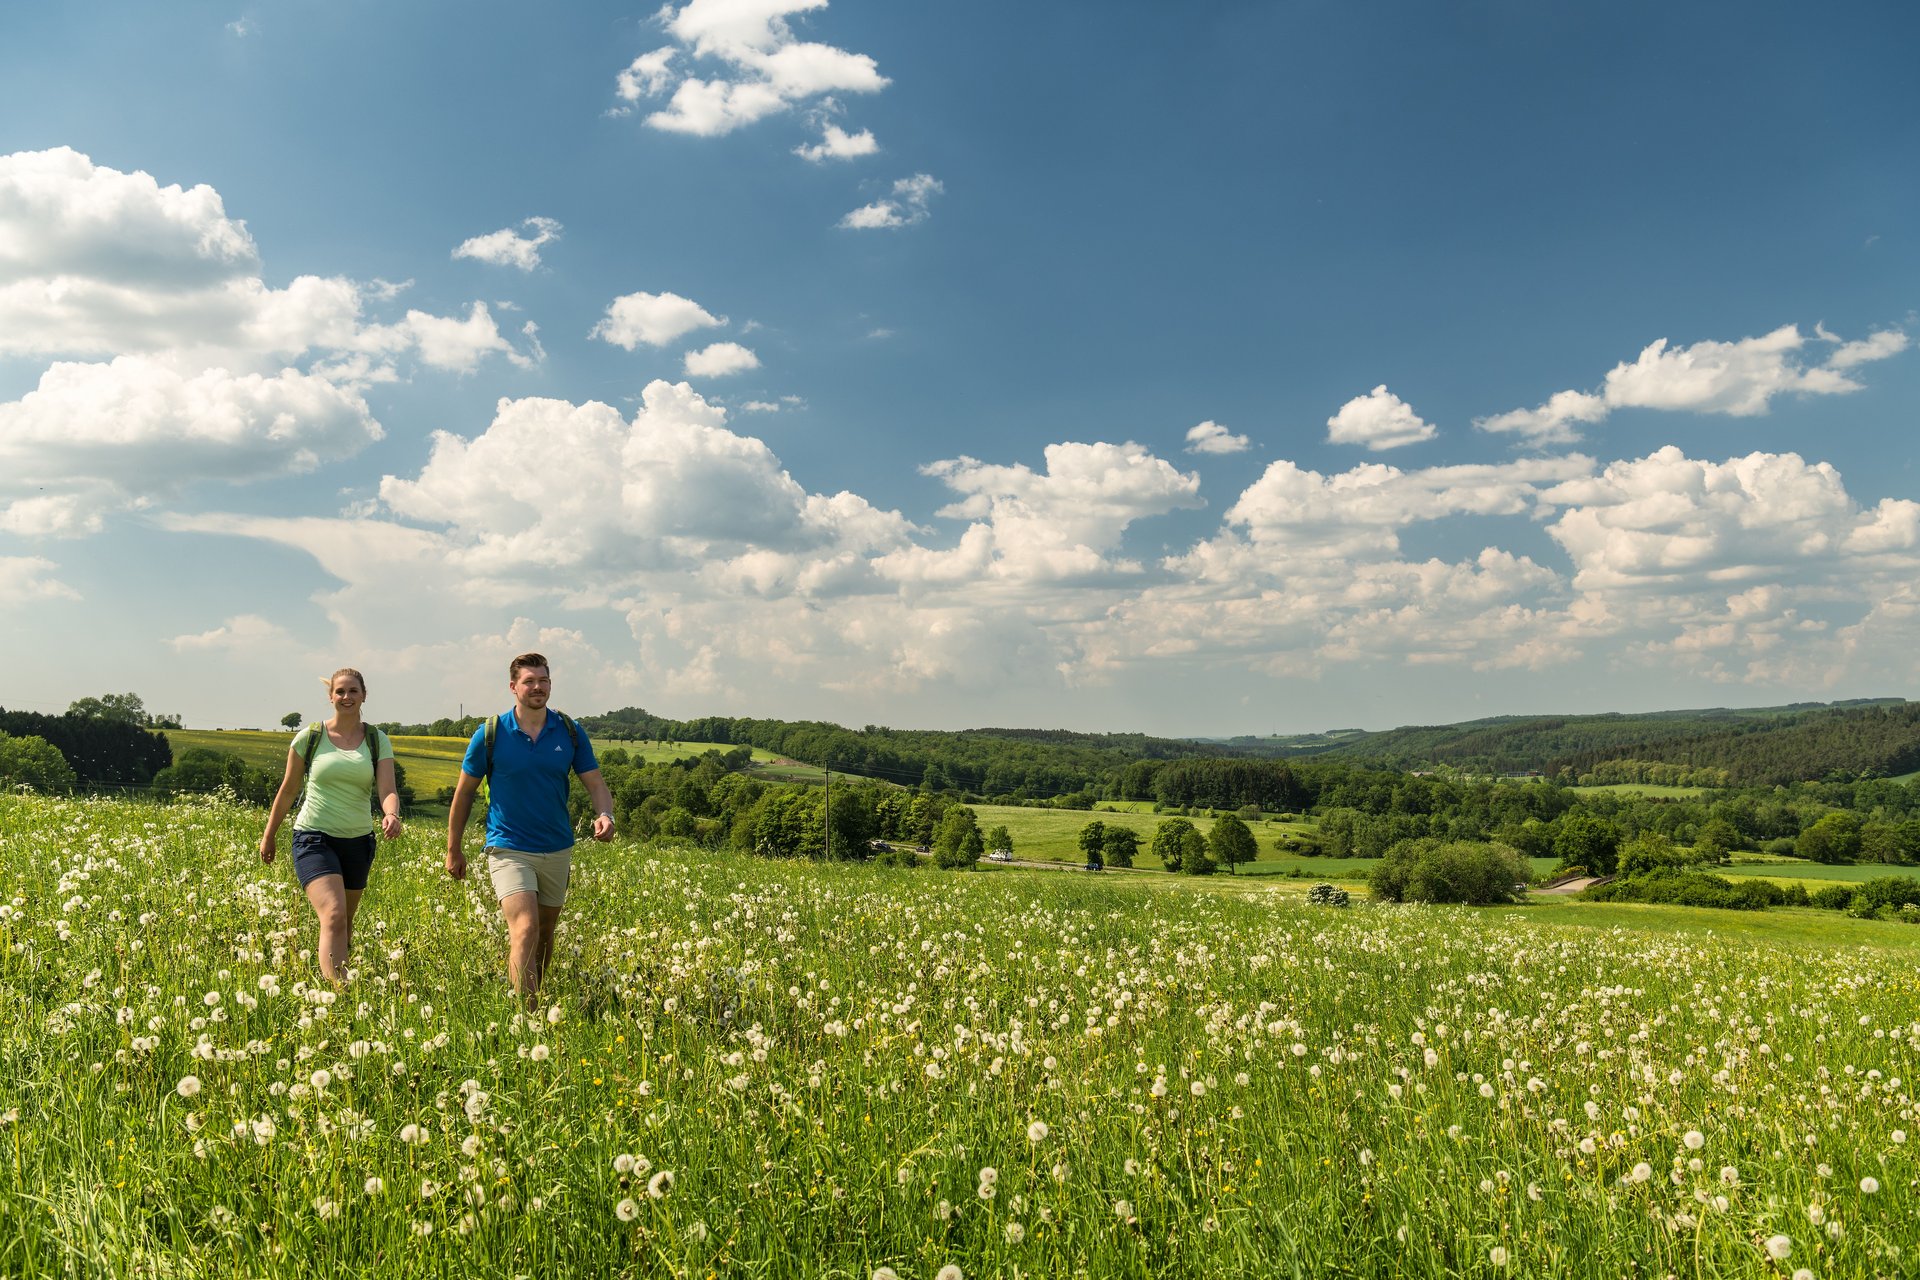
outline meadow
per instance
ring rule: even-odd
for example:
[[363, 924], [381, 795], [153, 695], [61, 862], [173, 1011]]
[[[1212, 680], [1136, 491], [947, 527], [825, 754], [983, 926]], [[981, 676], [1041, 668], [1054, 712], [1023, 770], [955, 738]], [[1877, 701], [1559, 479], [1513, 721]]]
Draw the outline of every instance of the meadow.
[[1866, 1277], [1911, 1274], [1920, 1240], [1920, 1177], [1913, 1154], [1920, 928], [1799, 912], [1755, 915], [1568, 903], [1509, 909], [1319, 908], [1253, 879], [938, 871], [805, 863], [620, 844], [582, 849], [545, 1005], [524, 1015], [503, 989], [504, 936], [483, 876], [455, 884], [438, 871], [443, 832], [422, 823], [382, 850], [355, 937], [355, 980], [341, 991], [315, 985], [312, 918], [283, 861], [263, 867], [252, 852], [261, 814], [239, 807], [3, 797], [0, 816], [0, 1275], [730, 1276], [950, 1280], [955, 1276]]
[[[431, 797], [441, 789], [455, 785], [467, 745], [466, 738], [411, 735], [393, 735], [394, 755], [423, 806], [431, 806]], [[163, 730], [176, 755], [193, 748], [206, 748], [236, 756], [248, 764], [278, 774], [284, 769], [292, 733], [284, 730], [275, 731], [230, 729], [226, 730]], [[736, 749], [725, 744], [630, 740], [594, 740], [595, 751], [619, 746], [635, 759], [650, 762], [665, 762], [700, 755], [711, 750], [725, 752]], [[785, 767], [775, 765], [776, 755], [756, 748], [752, 757], [770, 779], [781, 775]], [[816, 781], [821, 771], [811, 770]]]
[[[1132, 829], [1142, 842], [1134, 864], [1138, 867], [1160, 869], [1162, 863], [1149, 851], [1152, 838], [1160, 824], [1175, 815], [1154, 813], [1148, 802], [1103, 801], [1094, 811], [985, 804], [972, 805], [983, 833], [1003, 824], [1012, 838], [1016, 861], [1057, 861], [1079, 863], [1085, 861], [1078, 845], [1078, 834], [1091, 820]], [[1264, 859], [1277, 857], [1276, 841], [1286, 835], [1304, 836], [1314, 831], [1312, 823], [1261, 819], [1248, 822]], [[1203, 815], [1187, 818], [1204, 835], [1210, 834], [1214, 820]], [[1313, 859], [1298, 859], [1305, 864]]]

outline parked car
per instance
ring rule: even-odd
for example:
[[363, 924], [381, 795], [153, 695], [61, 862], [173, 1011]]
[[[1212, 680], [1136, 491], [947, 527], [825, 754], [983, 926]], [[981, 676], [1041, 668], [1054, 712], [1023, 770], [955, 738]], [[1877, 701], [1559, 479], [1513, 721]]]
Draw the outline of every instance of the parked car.
[[986, 855], [988, 860], [1004, 863], [1010, 863], [1014, 861], [1013, 856], [1010, 851], [1003, 849], [996, 849], [991, 851]]

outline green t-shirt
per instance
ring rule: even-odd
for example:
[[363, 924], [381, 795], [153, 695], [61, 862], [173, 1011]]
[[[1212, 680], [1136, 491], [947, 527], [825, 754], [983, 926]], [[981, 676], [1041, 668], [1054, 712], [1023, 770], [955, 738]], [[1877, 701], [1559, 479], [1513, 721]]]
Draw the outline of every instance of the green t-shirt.
[[[375, 779], [374, 746], [380, 731], [368, 724], [362, 743], [350, 752], [334, 746], [323, 724], [315, 723], [302, 730], [292, 741], [293, 754], [304, 758], [311, 733], [319, 735], [317, 749], [308, 772], [305, 799], [294, 822], [295, 830], [317, 830], [334, 837], [349, 838], [370, 835], [374, 826], [370, 808]], [[380, 759], [391, 758], [390, 744], [380, 751]]]

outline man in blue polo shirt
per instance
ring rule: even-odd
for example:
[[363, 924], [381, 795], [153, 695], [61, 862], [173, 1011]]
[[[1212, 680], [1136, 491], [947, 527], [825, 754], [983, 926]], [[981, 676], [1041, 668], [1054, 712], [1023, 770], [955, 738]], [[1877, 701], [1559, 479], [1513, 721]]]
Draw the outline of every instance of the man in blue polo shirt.
[[567, 891], [574, 838], [568, 806], [569, 774], [577, 772], [595, 807], [593, 838], [603, 842], [613, 838], [613, 802], [585, 732], [547, 705], [552, 686], [547, 658], [530, 652], [512, 659], [509, 674], [515, 709], [499, 717], [491, 746], [485, 724], [475, 732], [466, 752], [450, 809], [446, 869], [454, 879], [464, 879], [468, 865], [462, 845], [473, 802], [483, 777], [489, 781], [489, 800], [485, 843], [490, 875], [510, 936], [509, 977], [516, 992], [531, 1005], [550, 959], [555, 931]]

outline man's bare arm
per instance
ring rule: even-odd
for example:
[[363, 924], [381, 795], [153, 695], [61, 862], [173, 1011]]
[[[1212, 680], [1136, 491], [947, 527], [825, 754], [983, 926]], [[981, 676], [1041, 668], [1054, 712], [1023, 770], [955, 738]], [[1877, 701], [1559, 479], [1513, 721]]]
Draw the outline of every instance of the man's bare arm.
[[465, 878], [466, 859], [462, 845], [465, 831], [480, 782], [479, 778], [466, 774], [463, 769], [456, 785], [449, 812], [446, 869], [449, 875], [456, 880]]

